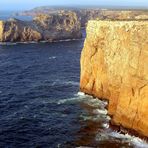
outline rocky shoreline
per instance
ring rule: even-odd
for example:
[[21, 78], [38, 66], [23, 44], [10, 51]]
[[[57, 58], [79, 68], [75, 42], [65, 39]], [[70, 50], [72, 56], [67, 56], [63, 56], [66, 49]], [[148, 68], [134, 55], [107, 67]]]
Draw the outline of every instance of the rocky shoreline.
[[70, 11], [62, 11], [64, 12], [60, 12], [49, 15], [43, 14], [38, 15], [32, 20], [34, 21], [24, 21], [16, 19], [10, 19], [6, 21], [0, 21], [0, 42], [29, 42], [36, 41], [34, 42], [44, 41], [49, 42], [62, 40], [69, 39], [78, 39], [82, 37], [80, 23], [75, 13]]

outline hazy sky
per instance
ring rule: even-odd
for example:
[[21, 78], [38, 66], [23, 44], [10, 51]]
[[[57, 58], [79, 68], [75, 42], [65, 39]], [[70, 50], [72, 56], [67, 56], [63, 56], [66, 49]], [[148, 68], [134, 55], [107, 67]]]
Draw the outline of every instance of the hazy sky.
[[71, 5], [99, 5], [116, 6], [136, 6], [142, 7], [140, 6], [148, 7], [148, 0], [0, 0], [0, 10], [13, 10], [30, 9], [38, 6], [42, 6], [49, 5], [47, 6], [54, 5], [66, 5], [64, 6]]

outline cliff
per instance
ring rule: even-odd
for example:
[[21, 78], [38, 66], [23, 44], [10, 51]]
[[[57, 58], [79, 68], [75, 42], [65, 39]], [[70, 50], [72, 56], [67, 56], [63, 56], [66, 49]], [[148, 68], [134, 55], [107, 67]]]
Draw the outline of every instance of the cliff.
[[15, 15], [19, 15], [34, 16], [35, 16], [39, 14], [48, 14], [55, 13], [63, 11], [72, 11], [77, 14], [78, 18], [79, 19], [81, 23], [81, 27], [85, 27], [86, 23], [87, 25], [88, 20], [101, 19], [107, 19], [124, 20], [126, 19], [130, 20], [134, 19], [143, 20], [148, 20], [148, 11], [143, 9], [136, 10], [132, 9], [131, 10], [121, 9], [108, 9], [90, 8], [72, 8], [52, 7], [44, 6], [42, 7], [38, 7], [31, 10], [20, 12]]
[[3, 21], [0, 21], [0, 40], [2, 38], [3, 34], [3, 28], [4, 30], [3, 24], [4, 26]]
[[98, 19], [105, 20], [109, 19], [114, 20], [131, 20], [135, 19], [140, 20], [144, 20], [148, 19], [148, 11], [144, 10], [119, 10], [103, 9], [83, 9], [81, 10], [82, 9], [76, 11], [76, 12], [81, 22], [81, 26], [83, 27], [86, 26], [87, 22], [90, 20], [96, 20]]
[[86, 93], [100, 98], [104, 98], [109, 100], [109, 107], [108, 105], [109, 114], [112, 115], [112, 123], [114, 124], [121, 125], [127, 128], [135, 130], [141, 134], [148, 136], [148, 77], [148, 40], [147, 36], [148, 32], [148, 21], [89, 21], [87, 28], [87, 36], [85, 40], [84, 47], [81, 54], [81, 70], [80, 87], [81, 91]]
[[42, 14], [37, 16], [32, 20], [34, 21], [23, 21], [16, 19], [12, 19], [5, 21], [0, 21], [0, 41], [3, 42], [21, 42], [40, 41], [42, 40], [47, 41], [51, 41], [67, 39], [72, 39], [81, 38], [80, 23], [75, 13], [70, 11], [68, 11], [66, 12], [54, 13], [50, 15]]

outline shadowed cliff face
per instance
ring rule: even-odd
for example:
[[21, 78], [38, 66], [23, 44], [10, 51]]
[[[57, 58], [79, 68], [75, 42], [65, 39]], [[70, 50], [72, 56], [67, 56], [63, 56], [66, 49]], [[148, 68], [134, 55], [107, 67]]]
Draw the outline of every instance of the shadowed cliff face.
[[44, 14], [36, 16], [33, 21], [27, 22], [29, 21], [23, 21], [15, 19], [11, 19], [7, 21], [1, 21], [0, 24], [0, 41], [3, 42], [14, 42], [19, 41], [23, 42], [34, 41], [38, 41], [43, 40], [48, 41], [52, 41], [64, 39], [71, 39], [80, 38], [81, 36], [80, 27], [80, 23], [77, 18], [76, 14], [70, 11], [64, 12], [56, 13], [49, 15]]
[[96, 96], [96, 97], [109, 99], [109, 113], [113, 116], [112, 120], [115, 124], [123, 126], [127, 128], [133, 129], [142, 134], [148, 137], [148, 111], [147, 113], [148, 105], [148, 65], [147, 67], [148, 59], [148, 40], [147, 36], [148, 32], [148, 21], [89, 21], [87, 28], [87, 35], [82, 52], [81, 57], [81, 72], [80, 89], [84, 92]]

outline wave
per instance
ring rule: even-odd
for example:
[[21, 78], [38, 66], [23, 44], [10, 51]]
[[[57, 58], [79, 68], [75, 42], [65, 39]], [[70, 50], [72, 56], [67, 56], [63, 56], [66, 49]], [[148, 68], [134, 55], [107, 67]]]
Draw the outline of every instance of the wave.
[[80, 38], [82, 39], [66, 39], [54, 41], [37, 41], [39, 42], [35, 41], [21, 42], [0, 42], [0, 45], [11, 45], [24, 44], [32, 44], [45, 43], [50, 43], [63, 42], [67, 42], [79, 40], [83, 40], [85, 38]]
[[[96, 141], [100, 141], [109, 140], [107, 141], [114, 140], [121, 140], [121, 141], [129, 143], [129, 145], [133, 146], [137, 148], [146, 148], [148, 147], [148, 143], [145, 140], [141, 139], [138, 137], [127, 134], [123, 134], [119, 132], [115, 131], [114, 132], [111, 128], [110, 130], [109, 122], [111, 119], [111, 117], [107, 115], [107, 111], [105, 108], [99, 109], [94, 108], [92, 111], [93, 114], [88, 114], [87, 112], [83, 112], [80, 116], [80, 119], [84, 121], [86, 121], [90, 120], [95, 122], [99, 122], [98, 126], [99, 124], [100, 128], [102, 128], [96, 135], [95, 139]], [[93, 104], [97, 103], [98, 107], [99, 105], [105, 107], [106, 104], [107, 106], [107, 102], [105, 101], [100, 100], [96, 98], [93, 98], [93, 97], [82, 92], [77, 92], [79, 93], [74, 94], [74, 97], [65, 99], [58, 100], [57, 102], [53, 102], [59, 105], [66, 104], [71, 104], [81, 102], [81, 101], [86, 103], [94, 107], [97, 107]]]
[[[99, 100], [98, 98], [94, 98], [91, 96], [87, 95], [88, 99], [85, 101], [86, 104], [93, 107], [94, 108], [104, 109], [108, 104], [108, 102], [104, 100]], [[90, 99], [88, 98], [92, 98], [93, 99]]]
[[53, 56], [49, 57], [49, 60], [54, 59], [56, 59], [56, 56]]
[[103, 128], [104, 128], [108, 129], [109, 127], [109, 123], [104, 123], [102, 124]]
[[74, 85], [79, 86], [79, 82], [69, 81], [65, 82], [64, 83], [64, 84], [68, 85], [71, 84], [69, 85]]
[[62, 99], [57, 102], [57, 104], [62, 104], [75, 102], [76, 101], [81, 99], [77, 98], [73, 97], [75, 98]]
[[[148, 148], [148, 143], [144, 140], [143, 140], [138, 137], [132, 136], [128, 134], [122, 134], [118, 132], [114, 131], [112, 132], [109, 130], [105, 130], [107, 131], [104, 131], [97, 133], [96, 138], [95, 137], [96, 141], [102, 141], [107, 140], [107, 141], [111, 140], [115, 141], [113, 140], [117, 141], [115, 140], [120, 140], [124, 142], [129, 143], [130, 146], [137, 148]], [[108, 127], [106, 124], [107, 128], [108, 128]]]
[[112, 131], [109, 135], [113, 137], [126, 140], [135, 146], [135, 147], [140, 148], [148, 148], [148, 143], [144, 140], [138, 137], [127, 134], [129, 133], [125, 134], [122, 134], [115, 131], [113, 133]]
[[[71, 81], [65, 81], [59, 80], [55, 80], [51, 85], [53, 86], [61, 84], [64, 85], [70, 85], [75, 86], [79, 86], [79, 82]], [[52, 60], [50, 59], [55, 59], [57, 57], [51, 57], [48, 59]]]
[[106, 109], [102, 110], [104, 109], [100, 110], [102, 109], [96, 109], [92, 112], [96, 114], [100, 114], [107, 115], [108, 111]]
[[59, 100], [57, 103], [58, 104], [72, 103], [81, 102], [79, 101], [85, 100], [88, 95], [86, 95], [82, 92], [78, 92], [77, 94], [74, 94], [75, 97], [64, 99]]
[[[134, 136], [131, 135], [127, 133], [128, 134], [123, 134], [119, 132], [113, 130], [108, 127], [110, 127], [109, 122], [111, 119], [111, 117], [107, 115], [108, 113], [108, 112], [105, 108], [105, 107], [108, 103], [107, 101], [103, 101], [98, 99], [99, 98], [94, 98], [90, 99], [91, 96], [87, 95], [84, 95], [86, 94], [82, 92], [78, 92], [77, 96], [78, 95], [86, 98], [84, 99], [85, 103], [93, 107], [97, 107], [97, 110], [96, 108], [92, 109], [92, 113], [91, 114], [85, 113], [85, 112], [80, 115], [80, 118], [84, 120], [83, 121], [91, 120], [92, 121], [99, 122], [99, 126], [103, 129], [97, 133], [95, 138], [97, 142], [98, 141], [100, 141], [109, 140], [107, 141], [114, 140], [119, 140], [124, 141], [128, 143], [130, 143], [128, 144], [137, 148], [148, 148], [148, 143], [144, 140], [138, 137]], [[101, 109], [98, 107], [102, 107]]]
[[85, 93], [83, 92], [78, 92], [77, 95], [81, 96], [85, 96]]

